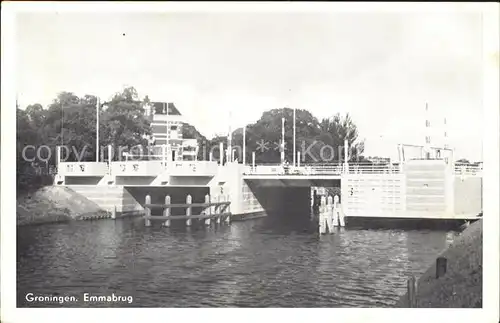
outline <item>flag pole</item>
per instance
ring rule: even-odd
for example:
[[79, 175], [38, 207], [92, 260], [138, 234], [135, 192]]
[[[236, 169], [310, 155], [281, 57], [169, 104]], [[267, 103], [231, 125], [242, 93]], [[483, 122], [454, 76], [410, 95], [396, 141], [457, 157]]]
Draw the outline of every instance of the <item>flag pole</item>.
[[243, 150], [242, 163], [244, 167], [246, 163], [246, 123], [243, 128]]
[[96, 118], [96, 161], [99, 162], [99, 140], [99, 118], [100, 112], [99, 114], [100, 106], [100, 99], [101, 98], [97, 97], [97, 101]]
[[228, 136], [228, 140], [227, 157], [227, 162], [232, 162], [232, 129], [231, 125], [232, 119], [232, 112], [230, 109], [229, 114], [229, 121]]
[[284, 152], [285, 146], [285, 119], [286, 118], [282, 117], [282, 139], [281, 156], [281, 161], [282, 165], [284, 165], [285, 159], [285, 150]]
[[296, 167], [296, 109], [294, 106], [293, 111], [293, 167]]

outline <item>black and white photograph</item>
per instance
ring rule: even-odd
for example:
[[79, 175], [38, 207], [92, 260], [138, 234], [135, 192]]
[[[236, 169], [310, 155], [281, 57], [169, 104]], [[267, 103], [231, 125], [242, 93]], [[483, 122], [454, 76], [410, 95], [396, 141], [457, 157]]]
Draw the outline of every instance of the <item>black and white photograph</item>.
[[[67, 314], [65, 321], [238, 321], [348, 320], [338, 309], [382, 309], [389, 320], [498, 322], [499, 306], [498, 76], [499, 71], [498, 3], [385, 3], [338, 3], [276, 2], [264, 3], [140, 2], [8, 3], [2, 9], [2, 237], [2, 322], [53, 322]], [[467, 309], [463, 312], [399, 312], [393, 309]], [[354, 311], [349, 322], [370, 321], [379, 315]], [[309, 310], [300, 314], [282, 312], [253, 314], [263, 308]], [[207, 308], [237, 309], [242, 312], [202, 312]], [[96, 308], [108, 311], [86, 317]], [[169, 312], [148, 312], [156, 307]]]

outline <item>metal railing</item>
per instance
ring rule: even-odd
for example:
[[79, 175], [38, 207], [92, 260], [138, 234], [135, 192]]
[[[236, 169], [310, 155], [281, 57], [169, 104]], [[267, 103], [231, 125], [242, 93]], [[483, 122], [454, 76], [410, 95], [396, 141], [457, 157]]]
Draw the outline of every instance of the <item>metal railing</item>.
[[257, 165], [254, 167], [250, 166], [245, 173], [247, 175], [304, 175], [308, 176], [321, 175], [339, 175], [347, 173], [350, 174], [392, 174], [401, 173], [400, 167], [396, 165], [350, 165], [346, 168], [344, 164], [330, 164], [328, 165], [307, 165], [295, 167], [291, 166], [287, 167], [282, 165], [275, 165], [271, 166], [267, 165]]
[[103, 176], [108, 172], [107, 167], [108, 167], [106, 162], [60, 162], [58, 166], [57, 173], [58, 175], [75, 176]]
[[482, 175], [483, 169], [482, 165], [461, 164], [455, 164], [454, 170], [455, 174], [455, 175], [474, 176]]

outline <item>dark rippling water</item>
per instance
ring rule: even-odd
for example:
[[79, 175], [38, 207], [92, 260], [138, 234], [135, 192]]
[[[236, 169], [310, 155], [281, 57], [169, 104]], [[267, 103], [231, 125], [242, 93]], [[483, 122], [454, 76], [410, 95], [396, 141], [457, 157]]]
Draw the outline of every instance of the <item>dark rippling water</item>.
[[[18, 227], [17, 276], [18, 306], [119, 307], [391, 307], [405, 291], [407, 275], [423, 273], [451, 240], [456, 233], [440, 231], [378, 230], [341, 228], [333, 235], [318, 236], [316, 227], [309, 223], [285, 223], [267, 218], [209, 228], [175, 228], [145, 227], [142, 219], [107, 220], [26, 227]], [[76, 296], [80, 302], [60, 305], [56, 303], [30, 303], [25, 300], [26, 293], [38, 295]], [[133, 303], [83, 303], [83, 293], [94, 295], [133, 295]]]

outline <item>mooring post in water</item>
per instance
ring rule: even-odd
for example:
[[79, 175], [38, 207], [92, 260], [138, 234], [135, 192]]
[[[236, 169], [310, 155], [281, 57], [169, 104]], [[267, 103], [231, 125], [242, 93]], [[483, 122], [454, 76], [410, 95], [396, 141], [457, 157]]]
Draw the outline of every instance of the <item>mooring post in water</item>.
[[116, 219], [116, 211], [117, 213], [116, 209], [116, 205], [114, 205], [111, 213], [111, 217], [112, 219]]
[[[209, 205], [209, 206], [205, 208], [205, 214], [209, 216], [211, 216], [211, 206]], [[205, 203], [208, 204], [212, 203], [211, 202], [211, 199], [209, 194], [205, 195]], [[208, 219], [205, 219], [205, 225], [209, 226], [210, 224], [210, 218], [206, 218]]]
[[[211, 216], [212, 215], [216, 215], [217, 213], [217, 206], [215, 205], [213, 205], [209, 208]], [[213, 195], [210, 195], [210, 202], [213, 203], [217, 203], [218, 199], [217, 200], [217, 196]], [[214, 218], [215, 222], [216, 224], [217, 222], [217, 217]]]
[[413, 308], [417, 307], [416, 296], [416, 280], [414, 276], [412, 276], [408, 279], [407, 284], [407, 291], [408, 303], [408, 307]]
[[[189, 218], [192, 214], [192, 207], [190, 206], [188, 206], [186, 210], [186, 215], [188, 218], [186, 221], [186, 226], [190, 227], [192, 223], [192, 219]], [[186, 204], [192, 204], [192, 196], [188, 194], [186, 200]]]
[[343, 223], [343, 218], [341, 214], [341, 211], [339, 203], [339, 197], [340, 196], [336, 195], [334, 197], [334, 225], [340, 225], [341, 227], [344, 226]]
[[[165, 207], [163, 213], [164, 216], [168, 218], [171, 214], [171, 209], [169, 205], [171, 204], [171, 197], [168, 195], [166, 195], [165, 198]], [[170, 219], [167, 219], [164, 224], [165, 227], [170, 227], [171, 221]]]
[[[224, 213], [228, 213], [228, 215], [226, 215], [226, 223], [230, 224], [230, 204], [227, 204], [227, 205], [224, 210], [225, 210]], [[230, 202], [230, 196], [228, 193], [226, 200], [228, 202]]]
[[[220, 217], [221, 210], [220, 212], [221, 208], [221, 204], [217, 205], [215, 211], [216, 209], [216, 214], [218, 214], [217, 219], [217, 224], [220, 224], [221, 220], [221, 215]], [[218, 204], [219, 203], [223, 201], [223, 195], [219, 195], [217, 199]]]
[[149, 206], [147, 206], [151, 204], [151, 197], [150, 195], [146, 195], [145, 202], [145, 226], [147, 226], [147, 227], [151, 226], [150, 215], [151, 217], [151, 210]]
[[333, 206], [333, 199], [331, 195], [329, 195], [327, 199], [327, 219], [328, 229], [329, 233], [333, 233], [333, 227], [336, 226], [336, 223], [334, 223], [333, 218], [334, 207]]
[[447, 268], [447, 258], [443, 257], [438, 257], [436, 260], [436, 278], [440, 278], [441, 276], [445, 275]]
[[326, 229], [325, 226], [326, 225], [325, 220], [325, 216], [326, 200], [325, 196], [322, 196], [321, 199], [319, 210], [319, 233], [322, 234], [326, 233]]

